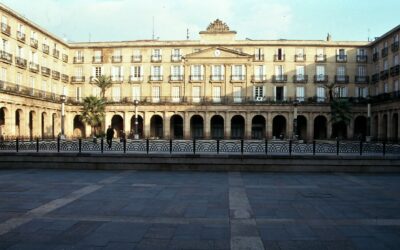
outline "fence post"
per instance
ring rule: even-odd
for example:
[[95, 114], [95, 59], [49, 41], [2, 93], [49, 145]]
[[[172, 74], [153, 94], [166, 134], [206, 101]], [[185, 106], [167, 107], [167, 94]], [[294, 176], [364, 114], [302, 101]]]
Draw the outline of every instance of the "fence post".
[[339, 155], [339, 140], [337, 137], [337, 146], [336, 144], [337, 148], [337, 155]]
[[291, 157], [292, 153], [292, 141], [290, 138], [289, 143], [289, 154]]
[[126, 152], [126, 138], [123, 138], [123, 150], [125, 154]]
[[386, 152], [386, 140], [384, 140], [383, 143], [383, 156], [385, 156]]
[[170, 148], [169, 146], [170, 152], [171, 155], [172, 153], [172, 140], [171, 138], [169, 144]]
[[269, 140], [265, 139], [265, 154], [268, 155], [268, 141]]
[[82, 149], [82, 140], [83, 139], [79, 138], [78, 143], [79, 149], [79, 153], [81, 153]]
[[57, 140], [57, 151], [59, 154], [60, 150], [60, 137], [58, 137]]
[[363, 145], [363, 143], [361, 139], [360, 141], [360, 157], [362, 155]]
[[16, 141], [16, 152], [19, 152], [19, 139], [17, 136]]
[[316, 142], [317, 141], [313, 140], [313, 153], [314, 157], [316, 153]]
[[148, 155], [149, 153], [149, 140], [147, 137], [146, 142], [146, 151]]
[[37, 136], [36, 141], [36, 151], [39, 152], [39, 139]]
[[241, 139], [241, 152], [242, 156], [244, 152], [244, 141], [245, 140]]
[[217, 154], [219, 154], [219, 148], [220, 144], [219, 146], [220, 142], [218, 138], [217, 140]]
[[104, 139], [102, 136], [101, 141], [101, 153], [103, 153], [104, 147]]
[[196, 154], [196, 141], [194, 137], [193, 140], [193, 154]]

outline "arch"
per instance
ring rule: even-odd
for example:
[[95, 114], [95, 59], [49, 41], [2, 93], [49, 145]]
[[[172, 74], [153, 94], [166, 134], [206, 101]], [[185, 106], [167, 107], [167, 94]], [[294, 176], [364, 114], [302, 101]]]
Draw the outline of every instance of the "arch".
[[285, 117], [281, 115], [278, 115], [273, 118], [273, 137], [276, 138], [281, 138], [281, 139], [285, 138], [286, 134], [286, 119]]
[[3, 107], [1, 108], [0, 109], [0, 137], [4, 139], [5, 136], [7, 136], [6, 133], [6, 124], [7, 126], [6, 122], [8, 114], [8, 112], [7, 108]]
[[321, 115], [318, 116], [314, 118], [314, 139], [326, 139], [327, 137], [327, 120], [325, 116]]
[[163, 118], [159, 115], [154, 115], [151, 117], [150, 124], [150, 137], [157, 139], [162, 138], [163, 138]]
[[303, 140], [307, 138], [307, 119], [306, 117], [302, 115], [298, 115], [297, 118], [297, 129], [296, 134], [298, 137], [298, 139]]
[[245, 119], [240, 115], [236, 115], [231, 118], [231, 138], [234, 139], [243, 139], [245, 134]]
[[365, 138], [367, 134], [367, 119], [366, 117], [361, 115], [362, 116], [357, 116], [354, 121], [354, 139], [361, 140], [365, 140]]
[[373, 119], [373, 128], [374, 128], [372, 132], [372, 136], [375, 138], [378, 138], [378, 133], [379, 123], [379, 119], [378, 115], [375, 115]]
[[399, 129], [398, 124], [399, 124], [398, 113], [394, 113], [392, 117], [392, 132], [391, 139], [395, 141], [396, 142], [398, 141], [399, 137], [399, 132], [398, 127]]
[[265, 135], [266, 121], [263, 115], [256, 115], [252, 118], [252, 122], [251, 135], [252, 139], [261, 139], [265, 138]]
[[384, 114], [382, 118], [382, 127], [381, 125], [382, 131], [381, 136], [382, 138], [379, 139], [386, 140], [387, 140], [388, 134], [388, 128], [387, 130], [388, 124], [388, 118], [387, 114]]
[[135, 116], [134, 114], [131, 118], [131, 120], [130, 125], [131, 123], [130, 129], [130, 133], [129, 137], [132, 138], [134, 138], [134, 135], [137, 134], [138, 134], [139, 138], [144, 138], [143, 129], [143, 117], [141, 115], [137, 115], [138, 125], [137, 131], [134, 130], [136, 130], [135, 123]]
[[182, 139], [183, 137], [183, 119], [180, 115], [174, 114], [176, 115], [171, 116], [170, 121], [170, 128], [171, 138], [178, 139]]
[[22, 126], [23, 122], [23, 110], [21, 109], [17, 109], [15, 112], [15, 136], [17, 137], [21, 137]]
[[344, 121], [340, 121], [332, 124], [332, 133], [331, 138], [346, 139], [347, 139], [347, 125]]
[[47, 134], [46, 132], [47, 132], [46, 124], [47, 118], [47, 114], [46, 112], [42, 112], [41, 115], [41, 138], [46, 138]]
[[213, 139], [223, 139], [224, 137], [224, 120], [222, 116], [218, 115], [214, 115], [211, 119], [210, 121], [211, 137]]
[[82, 119], [81, 115], [75, 115], [73, 122], [73, 136], [77, 138], [82, 137], [86, 137], [85, 130], [85, 126], [83, 122], [82, 123]]
[[203, 138], [204, 136], [204, 121], [202, 116], [198, 115], [193, 115], [190, 120], [190, 127], [191, 137], [196, 139], [197, 138]]
[[118, 115], [114, 115], [111, 120], [111, 126], [114, 131], [114, 137], [120, 138], [121, 137], [123, 132], [124, 132], [124, 122], [122, 116]]
[[29, 136], [31, 140], [33, 139], [34, 135], [34, 128], [36, 125], [35, 121], [34, 123], [36, 116], [36, 112], [34, 111], [30, 111], [29, 114], [29, 120], [28, 124], [29, 130]]

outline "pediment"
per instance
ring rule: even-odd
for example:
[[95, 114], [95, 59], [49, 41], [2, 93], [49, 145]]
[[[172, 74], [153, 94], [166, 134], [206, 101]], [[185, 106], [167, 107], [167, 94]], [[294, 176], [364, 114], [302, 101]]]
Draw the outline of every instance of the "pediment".
[[196, 52], [184, 56], [184, 59], [205, 59], [203, 58], [210, 59], [212, 58], [217, 59], [226, 59], [233, 58], [237, 59], [240, 58], [247, 59], [252, 57], [252, 55], [234, 50], [222, 47], [212, 47], [207, 49], [206, 49]]

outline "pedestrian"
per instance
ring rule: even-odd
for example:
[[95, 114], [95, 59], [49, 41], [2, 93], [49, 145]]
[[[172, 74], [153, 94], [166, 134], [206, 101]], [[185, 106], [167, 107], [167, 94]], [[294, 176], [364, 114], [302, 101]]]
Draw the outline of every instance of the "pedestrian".
[[112, 140], [114, 135], [114, 131], [111, 127], [110, 124], [106, 132], [106, 137], [107, 143], [110, 149], [112, 146]]
[[126, 135], [124, 131], [122, 129], [120, 132], [120, 142], [124, 142], [126, 138]]

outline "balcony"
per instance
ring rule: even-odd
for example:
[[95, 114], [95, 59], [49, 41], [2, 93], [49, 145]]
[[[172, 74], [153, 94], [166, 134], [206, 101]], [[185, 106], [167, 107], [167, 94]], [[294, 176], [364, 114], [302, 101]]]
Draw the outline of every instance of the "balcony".
[[322, 54], [318, 55], [315, 55], [315, 62], [326, 62], [327, 60], [327, 56]]
[[52, 79], [57, 80], [61, 79], [60, 78], [60, 72], [53, 70], [52, 71]]
[[231, 75], [230, 83], [231, 81], [231, 83], [238, 82], [244, 82], [246, 78], [246, 76], [244, 75]]
[[314, 75], [314, 83], [328, 83], [328, 75], [321, 74], [319, 75]]
[[336, 62], [343, 63], [347, 62], [347, 55], [336, 55]]
[[1, 25], [1, 32], [6, 35], [10, 36], [11, 32], [11, 30], [10, 26], [5, 23], [2, 22]]
[[15, 57], [15, 63], [17, 67], [25, 69], [27, 68], [27, 60], [20, 57]]
[[124, 79], [125, 78], [121, 75], [115, 75], [111, 76], [111, 81], [114, 83], [122, 83]]
[[400, 67], [400, 65], [397, 65], [390, 68], [390, 76], [394, 77], [399, 75]]
[[69, 76], [65, 74], [61, 74], [61, 81], [65, 83], [69, 82]]
[[263, 83], [267, 82], [267, 76], [265, 75], [252, 75], [251, 80], [252, 83]]
[[8, 53], [9, 52], [1, 51], [0, 49], [0, 61], [10, 64], [12, 63], [12, 54]]
[[368, 59], [367, 55], [357, 55], [356, 57], [356, 61], [359, 63], [367, 63]]
[[224, 75], [211, 75], [210, 78], [210, 82], [223, 82], [224, 80]]
[[73, 59], [73, 63], [76, 64], [80, 64], [84, 63], [84, 57], [74, 57]]
[[50, 52], [49, 47], [49, 46], [45, 44], [44, 45], [43, 43], [42, 48], [43, 53], [48, 54], [49, 54], [49, 50]]
[[62, 60], [64, 63], [68, 63], [68, 55], [64, 54], [62, 54]]
[[308, 75], [304, 75], [300, 74], [298, 75], [294, 75], [293, 78], [293, 82], [296, 83], [307, 83], [308, 81]]
[[275, 83], [286, 83], [287, 81], [287, 75], [273, 75], [272, 78], [272, 82]]
[[376, 52], [374, 53], [373, 54], [373, 62], [375, 62], [379, 60], [379, 54], [380, 53]]
[[182, 55], [171, 55], [171, 62], [181, 62], [182, 60]]
[[170, 83], [175, 82], [183, 82], [184, 78], [184, 76], [182, 75], [170, 75], [169, 77], [169, 81]]
[[103, 63], [103, 56], [93, 56], [92, 59], [92, 63]]
[[369, 82], [369, 76], [360, 76], [356, 75], [355, 78], [355, 83], [360, 84], [368, 84]]
[[25, 43], [26, 39], [26, 37], [25, 33], [20, 32], [22, 31], [17, 31], [17, 33], [16, 37], [18, 41]]
[[389, 70], [385, 70], [381, 71], [379, 76], [380, 80], [384, 80], [388, 79], [389, 75]]
[[162, 60], [162, 56], [160, 55], [151, 55], [151, 62], [161, 62]]
[[59, 50], [55, 49], [53, 49], [53, 54], [52, 52], [53, 57], [58, 59], [59, 58], [59, 54], [60, 54]]
[[277, 54], [279, 55], [275, 54], [274, 57], [274, 62], [281, 62], [285, 61], [285, 55], [283, 54]]
[[255, 54], [254, 57], [254, 61], [259, 62], [264, 61], [264, 54]]
[[122, 56], [113, 56], [111, 57], [112, 63], [121, 63], [122, 61]]
[[31, 38], [30, 41], [30, 46], [36, 49], [38, 48], [38, 40], [33, 38]]
[[163, 76], [161, 75], [150, 75], [149, 77], [149, 81], [152, 82], [158, 82], [163, 81]]
[[295, 55], [295, 59], [294, 57], [295, 62], [302, 62], [306, 61], [306, 55], [304, 55], [298, 54], [300, 55]]
[[189, 77], [189, 81], [192, 82], [200, 82], [204, 81], [204, 76], [202, 75], [190, 75]]
[[129, 78], [129, 82], [132, 83], [139, 83], [143, 82], [143, 76], [136, 76], [130, 75]]
[[30, 96], [36, 98], [44, 99], [53, 102], [59, 102], [60, 100], [60, 96], [54, 93], [40, 90], [23, 86], [16, 84], [2, 81], [1, 83], [0, 81], [0, 91], [5, 92], [11, 92], [21, 96]]
[[391, 51], [393, 52], [397, 52], [399, 49], [399, 41], [392, 43], [391, 46]]
[[381, 52], [382, 58], [386, 57], [388, 54], [388, 47], [386, 47], [382, 49]]
[[38, 73], [39, 71], [39, 64], [32, 62], [30, 62], [29, 65], [29, 70], [34, 73]]
[[85, 81], [85, 76], [75, 76], [71, 77], [71, 83], [84, 83]]
[[48, 76], [46, 77], [50, 76], [50, 68], [44, 67], [42, 65], [41, 70], [43, 76]]
[[379, 73], [375, 73], [377, 74], [373, 74], [372, 77], [372, 82], [373, 84], [379, 82]]
[[348, 84], [349, 82], [349, 76], [347, 75], [335, 75], [335, 83], [340, 84]]
[[131, 62], [133, 63], [138, 62], [142, 62], [142, 56], [140, 55], [135, 55], [131, 56]]

